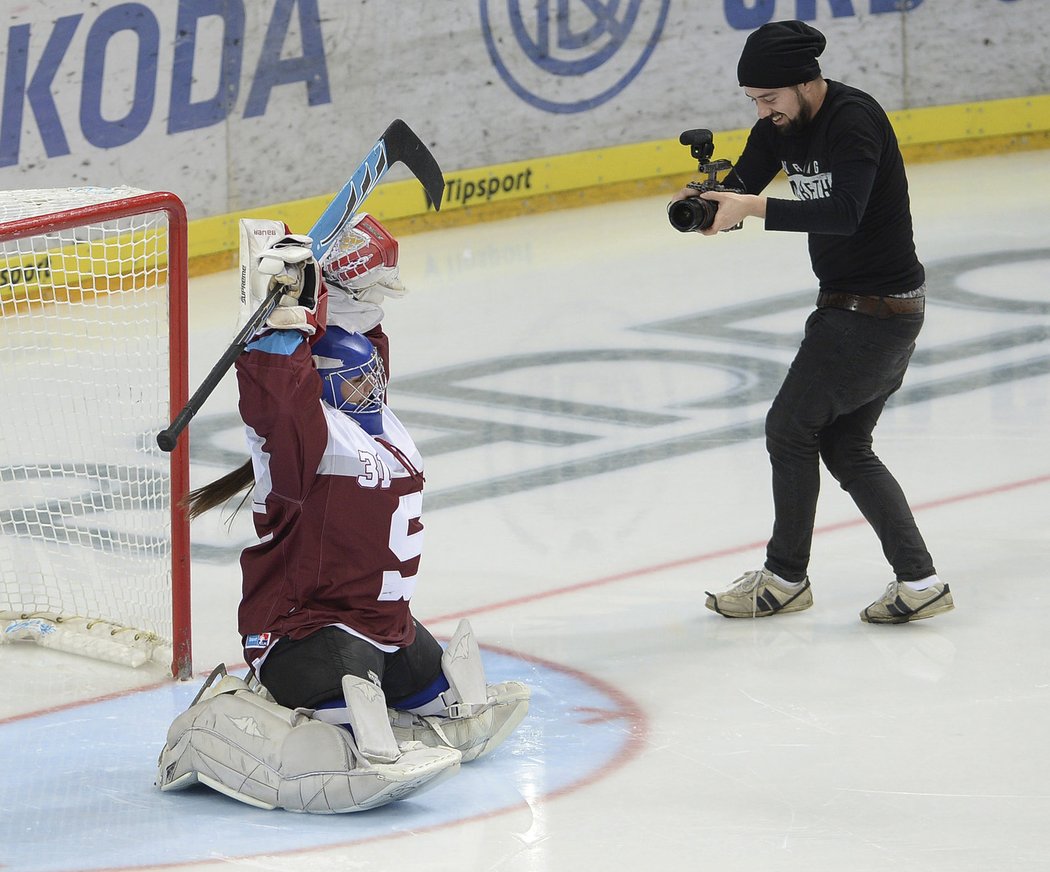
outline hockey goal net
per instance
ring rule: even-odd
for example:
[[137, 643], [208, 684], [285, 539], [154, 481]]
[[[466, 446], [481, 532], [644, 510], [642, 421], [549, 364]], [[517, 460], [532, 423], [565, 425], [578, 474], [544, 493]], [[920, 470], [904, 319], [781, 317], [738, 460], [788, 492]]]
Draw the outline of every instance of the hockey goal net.
[[0, 642], [26, 642], [135, 666], [162, 661], [178, 678], [190, 675], [189, 526], [177, 504], [188, 487], [188, 452], [185, 439], [169, 456], [157, 448], [156, 435], [187, 400], [186, 211], [175, 195], [122, 188], [0, 191]]

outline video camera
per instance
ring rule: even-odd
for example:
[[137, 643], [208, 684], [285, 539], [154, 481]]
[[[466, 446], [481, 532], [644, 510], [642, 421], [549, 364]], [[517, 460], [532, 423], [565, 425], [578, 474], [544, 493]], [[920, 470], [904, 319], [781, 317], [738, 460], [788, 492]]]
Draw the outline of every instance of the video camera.
[[[705, 180], [691, 182], [686, 186], [701, 193], [708, 191], [728, 191], [743, 193], [740, 189], [723, 186], [717, 180], [717, 173], [732, 170], [732, 163], [724, 159], [711, 161], [714, 149], [712, 131], [705, 129], [685, 130], [680, 136], [680, 143], [689, 146], [691, 154], [698, 162], [698, 171], [707, 175]], [[685, 199], [671, 203], [668, 207], [668, 215], [671, 225], [681, 232], [707, 229], [712, 225], [717, 209], [717, 203], [697, 197], [691, 196]], [[738, 225], [730, 229], [737, 229], [742, 225]]]

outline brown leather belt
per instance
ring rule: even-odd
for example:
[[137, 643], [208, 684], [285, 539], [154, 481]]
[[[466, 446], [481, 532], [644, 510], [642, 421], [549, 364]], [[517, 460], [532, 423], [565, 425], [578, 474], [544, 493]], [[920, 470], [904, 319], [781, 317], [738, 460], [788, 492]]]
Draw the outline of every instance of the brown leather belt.
[[828, 307], [842, 309], [878, 318], [886, 318], [901, 314], [915, 314], [924, 312], [925, 297], [893, 297], [865, 296], [836, 292], [831, 293], [820, 292], [816, 304], [819, 309]]

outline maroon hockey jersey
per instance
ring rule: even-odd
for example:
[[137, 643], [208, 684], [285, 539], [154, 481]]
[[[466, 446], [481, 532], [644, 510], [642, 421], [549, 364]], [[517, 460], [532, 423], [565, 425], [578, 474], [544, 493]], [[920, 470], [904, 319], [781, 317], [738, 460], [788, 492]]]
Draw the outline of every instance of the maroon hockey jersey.
[[[412, 439], [388, 407], [383, 410], [383, 435], [372, 437], [347, 416], [321, 402], [321, 381], [312, 361], [309, 345], [303, 340], [289, 355], [254, 349], [239, 356], [236, 365], [240, 395], [239, 409], [247, 430], [255, 476], [251, 507], [259, 543], [242, 551], [242, 596], [238, 618], [247, 661], [254, 665], [281, 636], [300, 640], [323, 626], [340, 625], [382, 646], [405, 647], [416, 635], [408, 604], [414, 589], [422, 544], [422, 461]], [[385, 335], [375, 343], [385, 353]]]

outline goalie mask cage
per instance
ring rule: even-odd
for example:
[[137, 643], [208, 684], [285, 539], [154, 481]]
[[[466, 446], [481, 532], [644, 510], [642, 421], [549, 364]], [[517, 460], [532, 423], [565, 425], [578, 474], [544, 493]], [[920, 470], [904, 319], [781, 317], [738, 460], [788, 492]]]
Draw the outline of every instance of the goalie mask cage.
[[0, 192], [0, 630], [0, 642], [26, 642], [138, 667], [153, 660], [169, 665], [176, 678], [191, 675], [189, 588], [189, 525], [178, 504], [188, 488], [188, 449], [185, 437], [170, 455], [157, 448], [156, 435], [187, 400], [187, 232], [185, 207], [175, 195], [124, 188], [73, 188]]

